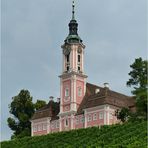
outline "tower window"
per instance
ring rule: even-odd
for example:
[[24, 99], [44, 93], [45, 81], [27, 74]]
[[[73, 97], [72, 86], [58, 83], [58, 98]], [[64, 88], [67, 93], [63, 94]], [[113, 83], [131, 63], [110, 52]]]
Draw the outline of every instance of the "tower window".
[[69, 53], [66, 57], [67, 61], [68, 63], [69, 61]]
[[78, 62], [80, 62], [80, 55], [78, 55]]
[[78, 89], [78, 96], [82, 96], [82, 90], [80, 86]]
[[67, 71], [69, 71], [69, 66], [67, 66]]
[[80, 66], [78, 66], [78, 71], [80, 71]]
[[66, 97], [69, 96], [69, 89], [67, 87], [65, 90], [65, 95]]
[[67, 128], [68, 124], [68, 119], [65, 119], [65, 125]]

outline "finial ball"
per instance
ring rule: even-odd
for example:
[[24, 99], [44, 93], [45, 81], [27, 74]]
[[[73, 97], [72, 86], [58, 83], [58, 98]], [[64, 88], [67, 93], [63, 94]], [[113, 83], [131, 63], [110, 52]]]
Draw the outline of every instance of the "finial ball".
[[72, 5], [74, 6], [75, 5], [74, 2], [74, 0]]

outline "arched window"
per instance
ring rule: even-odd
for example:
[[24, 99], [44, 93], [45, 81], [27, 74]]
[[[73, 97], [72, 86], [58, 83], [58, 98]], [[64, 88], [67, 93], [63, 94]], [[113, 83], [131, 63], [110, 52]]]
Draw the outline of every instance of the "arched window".
[[66, 117], [65, 121], [65, 125], [67, 128], [68, 124], [68, 119]]

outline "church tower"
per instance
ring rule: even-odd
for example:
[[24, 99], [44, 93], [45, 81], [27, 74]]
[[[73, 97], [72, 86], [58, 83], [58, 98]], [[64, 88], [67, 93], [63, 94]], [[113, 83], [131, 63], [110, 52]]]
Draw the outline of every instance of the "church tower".
[[72, 19], [70, 20], [69, 27], [69, 34], [65, 40], [63, 45], [61, 46], [62, 50], [63, 61], [62, 65], [63, 65], [62, 75], [58, 76], [60, 77], [60, 99], [61, 97], [60, 106], [60, 111], [59, 115], [60, 121], [60, 131], [72, 129], [74, 129], [74, 117], [85, 94], [86, 88], [86, 80], [87, 76], [84, 73], [84, 51], [85, 45], [83, 44], [81, 39], [78, 34], [78, 24], [75, 18], [75, 9], [74, 11], [75, 5], [73, 0], [72, 9]]

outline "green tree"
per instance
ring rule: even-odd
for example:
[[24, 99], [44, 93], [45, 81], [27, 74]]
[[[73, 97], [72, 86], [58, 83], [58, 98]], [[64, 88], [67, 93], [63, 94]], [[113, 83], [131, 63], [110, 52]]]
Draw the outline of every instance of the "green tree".
[[14, 116], [7, 118], [8, 125], [13, 132], [14, 130], [12, 137], [10, 138], [20, 138], [26, 136], [31, 136], [31, 124], [30, 120], [35, 111], [36, 110], [46, 105], [46, 102], [41, 100], [36, 100], [38, 101], [34, 104], [33, 105], [32, 98], [30, 95], [30, 92], [27, 90], [21, 90], [17, 96], [12, 97], [12, 101], [9, 107], [10, 109], [10, 113]]
[[35, 104], [34, 103], [35, 110], [37, 110], [45, 106], [46, 104], [46, 102], [42, 100], [37, 100]]
[[148, 61], [146, 60], [142, 60], [141, 56], [140, 58], [135, 59], [134, 63], [131, 65], [130, 66], [132, 69], [129, 74], [130, 78], [127, 82], [127, 86], [131, 87], [133, 88], [132, 93], [132, 94], [136, 96], [136, 104], [137, 110], [139, 114], [146, 117], [147, 111], [147, 90], [148, 86], [147, 79], [147, 74], [148, 68], [147, 70], [148, 66], [147, 68], [148, 64]]
[[127, 121], [129, 117], [130, 112], [128, 108], [123, 108], [119, 111], [118, 109], [115, 114], [117, 118], [118, 119], [122, 121], [123, 122]]
[[30, 92], [27, 90], [21, 90], [17, 96], [12, 97], [12, 101], [9, 107], [10, 108], [10, 112], [13, 116], [15, 118], [10, 117], [7, 119], [8, 125], [14, 132], [12, 138], [27, 136], [30, 136], [31, 130], [31, 124], [29, 120], [32, 116], [34, 112], [34, 106], [32, 102], [32, 97], [30, 96]]

